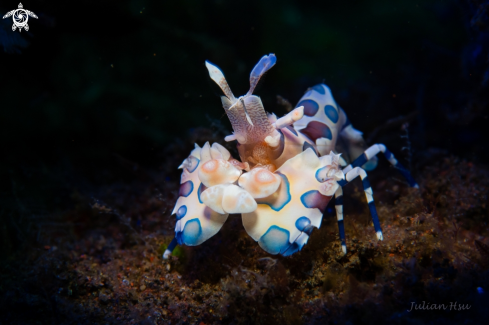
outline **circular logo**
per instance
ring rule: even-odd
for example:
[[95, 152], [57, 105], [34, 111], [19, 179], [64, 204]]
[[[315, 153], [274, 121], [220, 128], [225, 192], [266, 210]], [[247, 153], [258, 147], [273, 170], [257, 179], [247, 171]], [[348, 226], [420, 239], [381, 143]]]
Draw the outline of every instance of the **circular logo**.
[[29, 25], [27, 24], [29, 16], [38, 19], [37, 15], [31, 11], [23, 9], [23, 4], [19, 2], [18, 9], [12, 10], [3, 16], [3, 19], [7, 18], [11, 16], [12, 16], [13, 21], [12, 30], [14, 31], [18, 29], [19, 32], [23, 29], [27, 31], [29, 30]]
[[28, 19], [28, 15], [26, 11], [23, 9], [17, 9], [13, 15], [13, 19], [14, 23], [17, 27], [24, 27], [27, 23]]

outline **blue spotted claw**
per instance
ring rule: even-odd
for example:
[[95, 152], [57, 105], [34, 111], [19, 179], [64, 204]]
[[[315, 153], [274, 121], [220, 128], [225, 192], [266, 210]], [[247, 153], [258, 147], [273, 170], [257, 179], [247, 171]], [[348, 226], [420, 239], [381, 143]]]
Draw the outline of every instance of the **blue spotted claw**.
[[199, 179], [199, 171], [202, 166], [201, 157], [202, 149], [196, 144], [194, 149], [189, 157], [180, 166], [183, 170], [181, 178], [181, 186], [178, 194], [178, 198], [172, 213], [176, 215], [175, 237], [178, 243], [192, 246], [198, 245], [205, 241], [217, 233], [227, 219], [229, 214], [227, 213], [220, 214], [213, 210], [202, 202], [201, 197], [202, 192], [207, 188]]
[[[274, 173], [282, 178], [278, 190], [269, 196], [257, 200], [258, 205], [256, 211], [242, 214], [243, 224], [246, 231], [264, 250], [271, 254], [280, 254], [287, 256], [299, 251], [307, 242], [314, 227], [319, 228], [321, 224], [322, 216], [325, 209], [339, 185], [336, 180], [344, 177], [337, 163], [338, 157], [332, 153], [326, 156], [319, 158], [311, 147], [286, 162]], [[328, 175], [328, 180], [316, 177], [319, 175]]]

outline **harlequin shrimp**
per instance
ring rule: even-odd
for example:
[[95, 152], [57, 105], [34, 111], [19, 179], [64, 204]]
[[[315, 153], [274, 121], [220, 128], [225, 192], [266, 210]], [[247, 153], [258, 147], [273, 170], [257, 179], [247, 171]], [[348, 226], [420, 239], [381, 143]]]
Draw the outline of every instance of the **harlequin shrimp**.
[[[233, 134], [225, 137], [225, 141], [236, 141], [240, 160], [233, 158], [228, 150], [218, 143], [205, 143], [202, 148], [197, 145], [179, 167], [183, 169], [177, 201], [172, 214], [176, 215], [175, 237], [162, 256], [167, 259], [177, 244], [193, 246], [201, 244], [219, 231], [230, 214], [241, 214], [243, 225], [247, 233], [268, 253], [289, 256], [302, 249], [307, 242], [314, 228], [319, 228], [327, 205], [334, 195], [342, 251], [345, 255], [347, 251], [343, 218], [343, 187], [360, 176], [378, 240], [383, 240], [382, 232], [366, 170], [374, 169], [378, 161], [376, 155], [382, 152], [389, 162], [400, 172], [412, 187], [419, 187], [409, 173], [383, 144], [376, 144], [367, 148], [360, 132], [354, 129], [343, 110], [336, 103], [329, 88], [323, 83], [308, 89], [295, 108], [280, 119], [273, 114], [267, 114], [259, 97], [252, 94], [258, 81], [276, 62], [276, 55], [264, 55], [250, 74], [250, 90], [243, 96], [235, 98], [221, 70], [215, 64], [205, 61], [211, 79], [221, 88], [224, 94], [221, 98], [223, 107], [232, 125]], [[356, 158], [349, 164], [343, 156]]]

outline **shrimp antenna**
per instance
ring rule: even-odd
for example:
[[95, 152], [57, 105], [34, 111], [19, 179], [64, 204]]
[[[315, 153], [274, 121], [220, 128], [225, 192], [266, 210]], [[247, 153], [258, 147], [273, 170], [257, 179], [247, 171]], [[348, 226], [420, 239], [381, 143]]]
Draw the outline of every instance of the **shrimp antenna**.
[[236, 99], [229, 86], [224, 76], [224, 75], [219, 67], [213, 64], [208, 61], [205, 61], [205, 64], [208, 70], [209, 74], [211, 78], [221, 89], [228, 99], [232, 102], [236, 102]]
[[275, 54], [270, 54], [262, 57], [258, 63], [255, 66], [252, 71], [250, 75], [250, 89], [246, 95], [245, 96], [251, 95], [252, 94], [260, 79], [266, 72], [274, 66], [276, 62], [276, 58]]

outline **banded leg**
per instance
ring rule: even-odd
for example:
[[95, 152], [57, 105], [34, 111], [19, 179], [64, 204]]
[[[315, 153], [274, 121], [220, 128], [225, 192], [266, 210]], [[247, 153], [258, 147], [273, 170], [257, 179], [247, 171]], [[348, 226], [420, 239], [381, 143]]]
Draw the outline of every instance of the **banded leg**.
[[175, 248], [177, 245], [177, 240], [178, 239], [174, 238], [173, 239], [165, 251], [163, 255], [163, 259], [167, 260], [172, 253]]
[[335, 195], [335, 206], [337, 217], [338, 226], [339, 230], [339, 234], [341, 242], [342, 251], [345, 256], [347, 252], [346, 241], [346, 239], [343, 220], [343, 191], [341, 186], [336, 190]]
[[375, 144], [370, 147], [361, 155], [354, 161], [343, 170], [345, 174], [354, 168], [361, 166], [374, 157], [379, 153], [382, 152], [386, 158], [404, 177], [411, 187], [420, 188], [416, 182], [413, 178], [410, 173], [394, 156], [383, 144]]
[[[345, 175], [345, 180], [339, 181], [338, 180], [338, 184], [342, 187], [349, 183], [354, 179], [359, 176], [362, 180], [364, 190], [367, 201], [374, 226], [378, 240], [383, 240], [382, 232], [375, 205], [373, 198], [373, 193], [366, 173], [363, 169], [359, 167], [354, 168], [349, 170]], [[341, 232], [340, 235], [341, 238]]]

